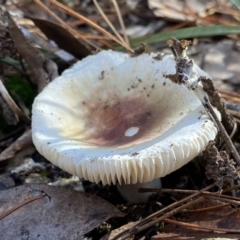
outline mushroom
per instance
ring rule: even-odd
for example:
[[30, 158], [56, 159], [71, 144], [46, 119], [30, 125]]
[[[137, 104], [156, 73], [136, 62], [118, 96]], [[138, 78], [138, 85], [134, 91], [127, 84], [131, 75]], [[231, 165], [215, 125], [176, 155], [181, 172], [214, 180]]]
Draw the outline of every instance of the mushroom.
[[[133, 58], [128, 54], [107, 50], [90, 56], [77, 63], [48, 85], [34, 100], [32, 121], [33, 141], [40, 154], [59, 167], [72, 174], [96, 183], [111, 184], [119, 183], [119, 185], [150, 182], [155, 179], [162, 177], [178, 169], [198, 155], [205, 149], [209, 141], [215, 139], [217, 129], [194, 92], [183, 84], [177, 84], [172, 78], [178, 72], [176, 60], [173, 55], [165, 55], [160, 53], [142, 54]], [[187, 78], [196, 83], [199, 77], [208, 75], [193, 63], [184, 73]]]

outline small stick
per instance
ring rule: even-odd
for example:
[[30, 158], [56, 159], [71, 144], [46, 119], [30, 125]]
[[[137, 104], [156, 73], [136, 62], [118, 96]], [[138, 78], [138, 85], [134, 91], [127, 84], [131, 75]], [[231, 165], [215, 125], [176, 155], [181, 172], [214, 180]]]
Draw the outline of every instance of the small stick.
[[151, 219], [153, 220], [149, 222], [144, 225], [140, 226], [134, 226], [127, 231], [119, 234], [116, 236], [115, 236], [114, 240], [122, 240], [127, 239], [131, 236], [136, 234], [162, 221], [167, 218], [168, 218], [191, 205], [198, 203], [204, 200], [204, 197], [200, 197], [200, 198], [193, 200], [187, 203], [172, 210], [168, 212], [160, 217], [156, 219]]
[[[216, 186], [216, 184], [214, 183], [210, 185], [197, 192], [192, 194], [189, 196], [162, 209], [150, 215], [146, 218], [136, 224], [131, 228], [128, 229], [121, 232], [116, 236], [113, 238], [117, 240], [123, 239], [127, 239], [127, 237], [129, 237], [154, 225], [156, 223], [152, 220], [156, 218], [157, 222], [158, 222], [167, 217], [171, 216], [171, 214], [167, 215], [168, 213], [172, 213], [172, 215], [177, 213], [177, 211], [181, 211], [188, 206], [184, 205], [180, 207], [182, 209], [177, 208], [179, 205], [184, 203], [188, 201], [188, 204], [193, 203], [192, 200], [193, 198], [198, 196], [199, 195], [203, 192], [208, 190]], [[200, 200], [203, 198], [200, 198], [196, 200]], [[164, 214], [163, 216], [159, 218], [162, 214]], [[170, 211], [166, 213], [165, 214], [166, 211]]]
[[56, 6], [63, 11], [64, 11], [73, 16], [83, 21], [87, 24], [92, 27], [96, 30], [100, 32], [106, 36], [108, 36], [108, 37], [122, 46], [131, 53], [133, 53], [133, 50], [127, 46], [128, 45], [124, 42], [122, 42], [115, 37], [110, 33], [102, 28], [98, 25], [88, 19], [82, 15], [78, 13], [73, 11], [64, 5], [59, 2], [55, 0], [50, 0], [50, 2]]
[[200, 194], [204, 196], [211, 198], [209, 197], [214, 197], [220, 199], [222, 199], [224, 202], [224, 199], [227, 199], [239, 202], [237, 203], [239, 206], [240, 202], [240, 199], [237, 197], [233, 197], [229, 195], [223, 195], [219, 193], [204, 192]]
[[204, 197], [217, 200], [222, 202], [229, 203], [233, 205], [237, 205], [240, 206], [240, 202], [238, 201], [225, 198], [223, 198], [215, 196], [209, 196], [204, 194], [203, 193]]
[[17, 115], [17, 119], [18, 121], [18, 117], [25, 121], [26, 123], [30, 123], [31, 122], [30, 118], [26, 115], [24, 113], [17, 105], [9, 94], [3, 83], [1, 79], [0, 80], [0, 94], [3, 98], [13, 113], [14, 113], [16, 117]]
[[232, 189], [239, 189], [240, 187], [240, 185], [234, 185], [236, 186], [232, 186], [228, 188], [223, 190], [222, 193], [230, 192]]
[[130, 48], [130, 45], [128, 37], [126, 33], [126, 30], [122, 15], [120, 9], [116, 0], [112, 0], [114, 6], [118, 17], [119, 21], [124, 37], [126, 43]]
[[35, 3], [39, 6], [45, 11], [59, 23], [62, 24], [60, 25], [66, 29], [78, 39], [78, 38], [84, 41], [92, 47], [98, 49], [100, 49], [97, 46], [87, 39], [81, 36], [83, 35], [81, 34], [72, 28], [52, 11], [44, 4], [39, 0], [34, 0]]
[[209, 113], [217, 125], [224, 140], [227, 146], [229, 151], [232, 155], [239, 166], [240, 164], [240, 157], [236, 149], [227, 133], [224, 127], [218, 118], [214, 110], [207, 97], [204, 97], [205, 102], [203, 104], [206, 109]]
[[197, 224], [187, 223], [174, 220], [170, 219], [165, 219], [162, 221], [170, 224], [173, 224], [179, 226], [201, 230], [212, 231], [216, 232], [231, 233], [240, 233], [240, 230], [238, 229], [233, 229], [221, 228], [207, 227], [201, 226]]
[[117, 30], [111, 22], [107, 16], [104, 12], [101, 7], [98, 3], [97, 0], [93, 0], [94, 3], [98, 11], [101, 15], [105, 21], [112, 30], [116, 36], [119, 40], [120, 41], [123, 43], [124, 43], [124, 39], [122, 37], [118, 32]]
[[210, 78], [202, 77], [200, 79], [203, 86], [203, 89], [207, 94], [209, 98], [209, 100], [212, 106], [216, 107], [221, 114], [222, 118], [222, 122], [228, 133], [231, 133], [233, 129], [235, 124], [234, 119], [227, 111], [226, 106], [220, 95], [218, 91], [215, 87], [212, 80]]
[[[199, 193], [199, 190], [191, 190], [173, 189], [163, 189], [145, 188], [140, 188], [139, 191], [140, 193], [147, 192], [164, 193], [171, 193], [188, 194]], [[212, 196], [216, 197], [225, 198], [238, 201], [240, 200], [239, 198], [230, 196], [221, 193], [226, 192], [225, 190], [221, 192], [211, 192], [211, 193], [207, 191], [203, 191], [199, 194], [201, 195], [205, 195]], [[230, 191], [233, 189], [232, 188], [227, 189], [226, 190]], [[239, 188], [239, 185], [235, 186], [233, 187]]]
[[215, 211], [217, 210], [225, 207], [231, 205], [230, 203], [224, 203], [224, 204], [212, 206], [210, 207], [202, 208], [191, 210], [183, 210], [182, 213], [200, 213], [204, 212]]

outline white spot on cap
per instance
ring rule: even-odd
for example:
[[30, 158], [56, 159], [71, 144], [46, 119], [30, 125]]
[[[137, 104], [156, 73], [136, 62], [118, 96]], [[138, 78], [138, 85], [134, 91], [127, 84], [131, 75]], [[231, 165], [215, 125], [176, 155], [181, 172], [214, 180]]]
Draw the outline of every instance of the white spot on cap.
[[132, 127], [128, 128], [125, 132], [125, 136], [130, 137], [131, 137], [138, 133], [139, 129], [138, 127]]

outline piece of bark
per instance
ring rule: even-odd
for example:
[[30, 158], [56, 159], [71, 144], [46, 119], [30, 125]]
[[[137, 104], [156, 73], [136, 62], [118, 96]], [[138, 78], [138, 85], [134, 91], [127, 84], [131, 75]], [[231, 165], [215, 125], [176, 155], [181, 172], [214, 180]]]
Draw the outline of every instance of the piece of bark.
[[0, 154], [0, 161], [6, 160], [13, 157], [20, 151], [31, 146], [33, 146], [32, 139], [32, 133], [31, 129], [30, 129], [23, 133], [21, 137], [20, 137], [15, 141], [7, 148]]
[[[1, 79], [0, 80], [0, 98], [1, 96], [3, 101], [0, 102], [0, 103], [3, 110], [3, 113], [5, 113], [5, 117], [7, 116], [8, 121], [16, 124], [19, 120], [19, 118], [20, 118], [25, 121], [25, 122], [30, 123], [30, 118], [23, 113], [23, 112], [17, 105], [11, 97], [8, 92], [3, 83]], [[11, 118], [11, 121], [8, 119], [8, 118]], [[6, 105], [7, 103], [7, 107]], [[11, 114], [10, 112], [11, 110]], [[14, 119], [15, 117], [15, 121]]]

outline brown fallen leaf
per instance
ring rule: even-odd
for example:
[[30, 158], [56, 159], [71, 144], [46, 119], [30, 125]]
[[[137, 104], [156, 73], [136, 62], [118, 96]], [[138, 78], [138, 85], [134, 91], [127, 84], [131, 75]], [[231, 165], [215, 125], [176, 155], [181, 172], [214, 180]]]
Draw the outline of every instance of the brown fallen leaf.
[[65, 29], [61, 26], [52, 22], [40, 19], [34, 18], [27, 16], [25, 16], [34, 22], [37, 27], [41, 29], [41, 30], [49, 39], [53, 40], [57, 43], [58, 47], [66, 51], [74, 56], [79, 60], [86, 57], [90, 54], [90, 51], [77, 39], [67, 30]]
[[13, 157], [17, 153], [21, 150], [22, 150], [29, 147], [29, 146], [33, 146], [32, 139], [32, 132], [30, 128], [29, 130], [28, 130], [21, 135], [23, 136], [21, 136], [8, 147], [3, 151], [0, 154], [0, 161], [2, 161]]
[[85, 193], [59, 187], [52, 187], [45, 185], [36, 185], [32, 184], [18, 187], [7, 190], [0, 191], [0, 228], [1, 236], [4, 236], [4, 240], [21, 239], [36, 239], [40, 240], [51, 239], [76, 239], [92, 230], [108, 219], [114, 217], [123, 217], [123, 214], [116, 208], [101, 198]]

